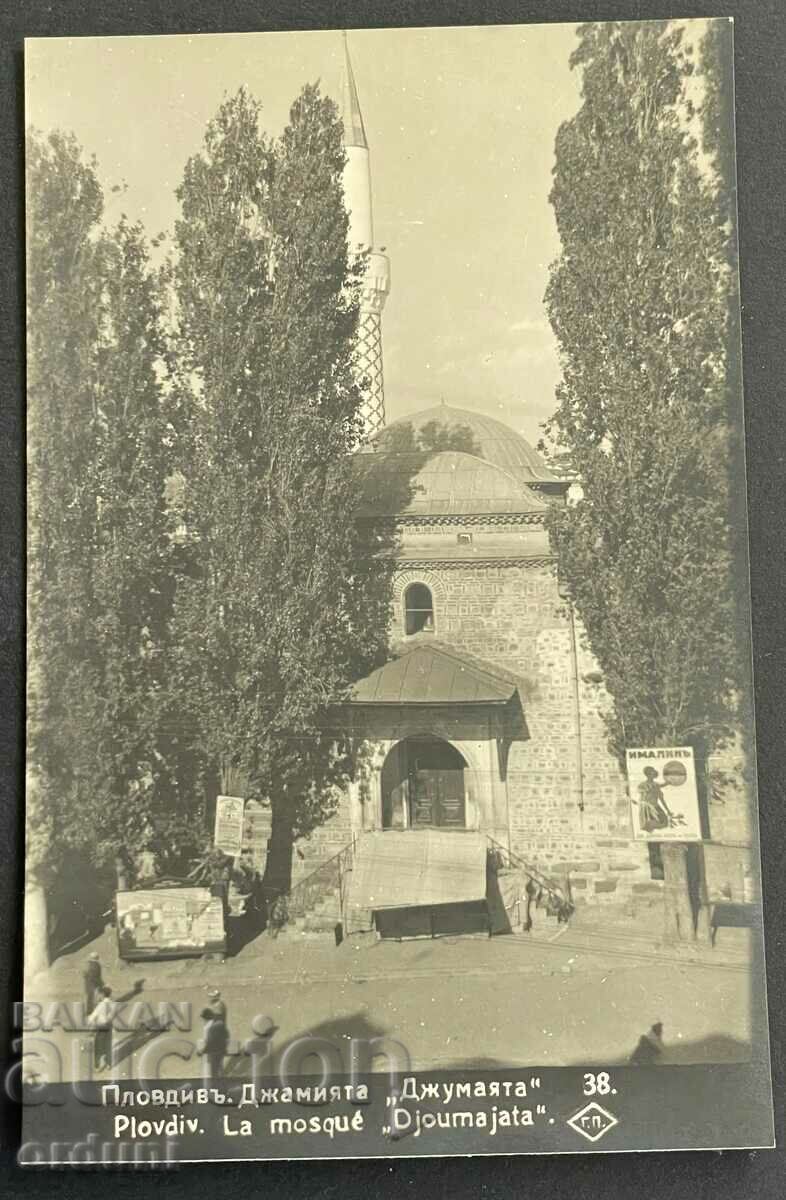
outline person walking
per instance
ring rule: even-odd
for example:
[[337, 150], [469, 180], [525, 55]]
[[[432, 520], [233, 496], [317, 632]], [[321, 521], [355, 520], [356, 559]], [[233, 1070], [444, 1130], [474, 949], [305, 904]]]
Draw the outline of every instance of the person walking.
[[102, 969], [98, 952], [90, 952], [82, 973], [83, 989], [83, 1017], [85, 1022], [98, 1003], [100, 990], [104, 985], [102, 974]]
[[220, 991], [215, 988], [210, 988], [208, 992], [209, 1007], [217, 1018], [227, 1024], [227, 1007], [221, 996]]
[[204, 1057], [204, 1078], [214, 1080], [221, 1078], [228, 1041], [228, 1033], [224, 1021], [218, 1017], [211, 1008], [204, 1008], [200, 1014], [204, 1024], [202, 1035], [196, 1050]]
[[88, 1027], [95, 1031], [94, 1048], [94, 1065], [98, 1072], [110, 1068], [112, 1061], [112, 1041], [113, 1021], [116, 1014], [117, 1004], [111, 999], [112, 991], [111, 987], [104, 985], [99, 990], [99, 1001], [88, 1017]]

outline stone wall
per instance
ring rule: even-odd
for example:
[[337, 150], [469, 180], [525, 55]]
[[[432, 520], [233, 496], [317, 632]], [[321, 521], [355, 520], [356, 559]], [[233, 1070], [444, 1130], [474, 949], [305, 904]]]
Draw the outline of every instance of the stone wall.
[[[421, 579], [431, 587], [435, 604], [435, 639], [516, 674], [530, 738], [513, 744], [508, 760], [507, 786], [511, 850], [546, 873], [564, 875], [569, 869], [577, 900], [620, 902], [642, 885], [653, 888], [646, 845], [633, 841], [625, 781], [606, 744], [606, 732], [601, 713], [606, 699], [601, 686], [590, 678], [598, 669], [576, 630], [579, 698], [577, 715], [573, 653], [573, 633], [568, 609], [559, 596], [554, 568], [548, 565], [467, 565], [424, 569]], [[397, 636], [403, 635], [402, 614], [398, 606], [394, 618]], [[404, 581], [413, 582], [419, 572], [408, 566]]]
[[751, 872], [755, 879], [754, 894], [759, 895], [758, 869], [753, 851], [749, 845], [709, 842], [704, 845], [705, 874], [708, 897], [711, 901], [731, 900], [739, 903], [746, 899], [746, 873]]
[[[634, 839], [624, 776], [608, 748], [603, 713], [609, 702], [582, 631], [559, 594], [555, 569], [543, 527], [532, 523], [520, 527], [502, 524], [466, 527], [472, 538], [457, 560], [457, 527], [433, 525], [403, 530], [400, 566], [395, 579], [391, 641], [405, 641], [404, 596], [408, 584], [421, 581], [430, 588], [434, 603], [434, 630], [415, 635], [464, 652], [516, 677], [529, 735], [510, 747], [506, 780], [507, 830], [511, 850], [545, 874], [569, 883], [574, 902], [608, 904], [651, 899], [661, 891], [661, 881], [652, 878], [648, 846]], [[743, 777], [738, 746], [722, 765], [736, 781], [710, 805], [711, 845], [706, 854], [708, 884], [713, 892], [737, 892], [750, 858], [752, 806]], [[292, 868], [295, 883], [345, 847], [367, 819], [349, 793], [340, 797], [335, 816], [297, 845]], [[367, 734], [382, 744], [414, 732], [410, 726], [395, 733], [375, 726], [373, 717]], [[433, 730], [435, 734], [459, 740], [459, 731]], [[497, 776], [487, 790], [499, 794]], [[523, 553], [533, 555], [531, 563], [520, 561]], [[478, 736], [462, 729], [463, 738]], [[418, 719], [411, 713], [404, 723]]]
[[[663, 885], [652, 879], [647, 845], [633, 839], [624, 777], [607, 747], [603, 710], [608, 701], [580, 627], [572, 630], [569, 611], [559, 595], [554, 567], [542, 561], [535, 565], [467, 562], [445, 565], [424, 561], [422, 568], [409, 562], [398, 575], [391, 638], [397, 642], [404, 638], [402, 597], [408, 583], [422, 580], [431, 589], [435, 606], [434, 634], [418, 634], [420, 640], [432, 639], [516, 675], [530, 738], [515, 742], [510, 749], [506, 784], [510, 848], [527, 862], [557, 879], [568, 879], [576, 903], [617, 903], [655, 895]], [[745, 784], [737, 781], [709, 806], [712, 846], [707, 849], [707, 880], [713, 892], [737, 891], [750, 857], [752, 807]], [[353, 806], [349, 794], [341, 796], [336, 816], [297, 845], [292, 879], [302, 878], [349, 843], [353, 835]], [[740, 754], [736, 751], [721, 764], [738, 781], [742, 779]], [[579, 680], [574, 674], [574, 635]]]
[[708, 816], [710, 841], [704, 846], [706, 883], [710, 899], [742, 901], [745, 891], [745, 876], [749, 872], [754, 876], [754, 893], [760, 894], [760, 871], [757, 852], [754, 848], [756, 841], [756, 822], [753, 783], [745, 766], [745, 758], [741, 739], [710, 758], [711, 783]]
[[293, 884], [306, 877], [350, 843], [353, 835], [350, 797], [348, 793], [339, 793], [337, 797], [338, 805], [336, 812], [325, 824], [316, 828], [309, 836], [298, 841], [294, 850], [292, 868], [292, 880]]

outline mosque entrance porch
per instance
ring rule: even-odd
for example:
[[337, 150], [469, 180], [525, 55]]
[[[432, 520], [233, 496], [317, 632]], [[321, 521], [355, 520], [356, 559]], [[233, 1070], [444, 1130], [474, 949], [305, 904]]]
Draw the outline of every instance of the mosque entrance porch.
[[395, 744], [386, 757], [381, 774], [382, 830], [429, 829], [466, 829], [466, 796], [464, 776], [467, 764], [460, 752], [446, 740], [431, 736], [411, 736]]

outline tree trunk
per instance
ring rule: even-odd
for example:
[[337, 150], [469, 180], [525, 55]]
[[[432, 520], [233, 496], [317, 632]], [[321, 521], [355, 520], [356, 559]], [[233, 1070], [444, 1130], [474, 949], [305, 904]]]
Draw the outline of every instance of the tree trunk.
[[49, 957], [47, 903], [45, 889], [34, 877], [30, 877], [26, 883], [24, 906], [24, 978], [26, 990], [35, 975], [48, 969], [50, 962]]
[[292, 859], [294, 839], [291, 816], [285, 803], [274, 800], [272, 804], [271, 834], [269, 839], [267, 857], [263, 881], [264, 894], [269, 903], [273, 897], [290, 892], [292, 880]]
[[688, 846], [681, 843], [661, 843], [661, 851], [664, 873], [664, 932], [666, 941], [693, 941], [695, 937], [695, 926], [693, 908], [691, 902], [688, 872]]

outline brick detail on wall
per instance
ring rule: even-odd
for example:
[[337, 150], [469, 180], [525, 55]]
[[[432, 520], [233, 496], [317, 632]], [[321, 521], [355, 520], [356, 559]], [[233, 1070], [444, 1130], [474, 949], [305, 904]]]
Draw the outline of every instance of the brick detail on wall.
[[348, 794], [341, 793], [337, 794], [337, 809], [324, 825], [318, 827], [307, 837], [299, 839], [295, 846], [292, 864], [292, 882], [296, 883], [317, 869], [320, 865], [343, 849], [352, 839], [350, 800]]
[[[433, 561], [399, 571], [395, 582], [391, 640], [402, 638], [402, 595], [409, 582], [424, 582], [431, 589], [435, 607], [436, 640], [516, 676], [529, 737], [510, 746], [506, 784], [508, 833], [511, 850], [546, 874], [569, 881], [576, 903], [611, 904], [660, 892], [662, 883], [652, 880], [646, 843], [634, 841], [624, 775], [609, 750], [603, 714], [610, 704], [578, 623], [576, 632], [581, 750], [580, 761], [575, 699], [576, 678], [568, 610], [559, 595], [554, 565], [452, 564], [450, 570], [437, 568], [441, 551], [435, 545]], [[308, 873], [352, 840], [351, 803], [345, 794], [331, 820], [298, 844], [294, 867], [295, 880]], [[750, 805], [743, 788], [712, 808], [713, 839], [750, 842]], [[717, 854], [712, 870], [719, 883], [740, 878], [739, 862], [745, 855]], [[455, 543], [455, 528], [445, 532], [446, 542]], [[513, 526], [510, 533], [511, 551], [519, 534]]]

